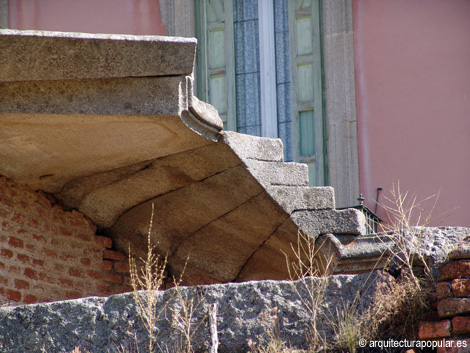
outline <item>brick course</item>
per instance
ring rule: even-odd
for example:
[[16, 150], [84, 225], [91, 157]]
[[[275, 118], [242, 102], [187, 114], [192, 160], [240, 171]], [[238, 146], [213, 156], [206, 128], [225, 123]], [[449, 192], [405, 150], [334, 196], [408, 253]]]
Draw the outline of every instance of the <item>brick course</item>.
[[439, 282], [436, 288], [438, 300], [437, 307], [440, 321], [430, 322], [422, 322], [419, 329], [419, 338], [424, 340], [429, 339], [441, 339], [446, 338], [448, 344], [452, 343], [453, 348], [445, 347], [437, 348], [437, 353], [466, 353], [470, 352], [470, 244], [464, 242], [459, 249], [454, 251], [449, 254], [449, 262], [440, 266], [439, 271], [440, 271]]
[[112, 249], [112, 239], [101, 235], [96, 235], [96, 226], [82, 214], [76, 210], [66, 211], [56, 202], [52, 196], [15, 183], [1, 176], [0, 179], [0, 304], [15, 302], [27, 304], [89, 296], [101, 296], [130, 291], [127, 268], [127, 256]]

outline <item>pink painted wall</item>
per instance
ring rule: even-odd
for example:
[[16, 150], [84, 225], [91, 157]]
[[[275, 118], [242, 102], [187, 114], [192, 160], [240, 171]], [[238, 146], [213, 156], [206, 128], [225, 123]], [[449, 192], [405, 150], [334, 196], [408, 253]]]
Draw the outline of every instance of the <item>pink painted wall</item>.
[[9, 0], [9, 28], [16, 29], [30, 29], [73, 32], [106, 33], [146, 35], [164, 35], [165, 31], [161, 21], [159, 4], [158, 0], [30, 0]]
[[[377, 187], [384, 187], [383, 198], [394, 182], [400, 181], [401, 189], [416, 193], [419, 200], [440, 192], [432, 225], [449, 225], [470, 226], [470, 0], [353, 0], [353, 12], [360, 170], [360, 186], [369, 207], [374, 210]], [[450, 213], [443, 222], [442, 215], [450, 209]], [[383, 217], [384, 211], [380, 206], [377, 213]]]

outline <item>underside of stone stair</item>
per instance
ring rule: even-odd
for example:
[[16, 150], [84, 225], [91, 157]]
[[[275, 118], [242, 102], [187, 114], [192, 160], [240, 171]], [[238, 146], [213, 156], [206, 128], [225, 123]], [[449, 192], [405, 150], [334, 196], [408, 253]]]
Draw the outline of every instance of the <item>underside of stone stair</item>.
[[294, 257], [291, 245], [296, 243], [299, 231], [312, 238], [328, 238], [328, 254], [339, 257], [334, 261], [336, 267], [348, 270], [348, 255], [336, 250], [344, 239], [359, 239], [358, 235], [365, 234], [364, 215], [355, 209], [336, 210], [332, 187], [308, 187], [307, 165], [284, 161], [281, 140], [250, 136], [222, 130], [222, 123], [215, 108], [194, 97], [192, 75], [196, 44], [194, 39], [151, 36], [129, 36], [0, 30], [0, 174], [52, 194], [68, 209], [77, 209], [91, 219], [102, 232], [111, 236], [117, 249], [127, 252], [129, 248], [138, 256], [145, 255], [152, 205], [155, 210], [151, 240], [160, 254], [167, 254], [170, 274], [179, 275], [187, 262], [185, 282], [191, 284], [268, 279], [284, 279], [288, 277], [285, 256]]

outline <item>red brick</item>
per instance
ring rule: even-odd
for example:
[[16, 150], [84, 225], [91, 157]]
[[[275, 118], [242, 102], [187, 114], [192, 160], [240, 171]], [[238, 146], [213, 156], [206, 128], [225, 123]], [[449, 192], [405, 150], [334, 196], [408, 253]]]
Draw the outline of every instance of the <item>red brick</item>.
[[58, 231], [59, 233], [59, 235], [64, 236], [73, 236], [73, 232], [69, 229], [65, 227], [60, 226]]
[[470, 298], [445, 298], [438, 303], [438, 311], [440, 317], [446, 317], [470, 313]]
[[17, 289], [29, 289], [30, 287], [30, 286], [29, 282], [19, 279], [15, 279], [14, 281], [16, 290]]
[[119, 286], [115, 286], [114, 289], [114, 293], [117, 294], [131, 292], [133, 291], [133, 288], [130, 286], [121, 285]]
[[129, 265], [128, 263], [121, 263], [117, 262], [119, 263], [114, 263], [114, 265], [113, 267], [116, 272], [125, 273], [129, 273], [130, 270]]
[[14, 213], [11, 219], [16, 223], [19, 224], [23, 225], [24, 223], [24, 216], [21, 214], [17, 212], [14, 212]]
[[465, 317], [457, 316], [452, 319], [452, 328], [454, 333], [458, 335], [470, 334], [470, 317]]
[[76, 238], [86, 242], [91, 242], [93, 239], [94, 234], [90, 233], [81, 232], [77, 232], [76, 234]]
[[12, 274], [19, 274], [20, 272], [20, 268], [18, 266], [12, 265], [13, 266], [9, 266], [8, 271], [9, 272]]
[[0, 250], [0, 256], [5, 257], [3, 258], [11, 259], [13, 256], [13, 252], [11, 250], [5, 249], [4, 248]]
[[77, 291], [67, 291], [65, 294], [65, 299], [74, 299], [79, 298], [81, 297], [81, 293]]
[[8, 284], [8, 278], [0, 275], [0, 284], [4, 285], [2, 286], [7, 286]]
[[46, 243], [46, 238], [42, 235], [38, 234], [34, 233], [33, 232], [32, 237], [35, 241], [43, 242], [41, 243]]
[[103, 260], [101, 267], [101, 270], [105, 271], [109, 271], [113, 268], [113, 264], [112, 262], [107, 260]]
[[58, 257], [58, 255], [56, 251], [52, 249], [44, 248], [44, 246], [41, 250], [41, 253], [47, 258], [53, 259], [57, 259]]
[[470, 297], [470, 279], [454, 279], [452, 282], [452, 292], [454, 297]]
[[123, 261], [127, 259], [125, 255], [121, 252], [116, 251], [112, 250], [105, 249], [103, 252], [103, 258], [106, 259], [119, 261]]
[[37, 246], [36, 245], [31, 243], [27, 243], [25, 247], [27, 251], [31, 253], [35, 253], [36, 251]]
[[18, 291], [12, 290], [10, 289], [6, 291], [6, 297], [10, 300], [17, 302], [20, 302], [21, 300], [21, 293]]
[[24, 303], [27, 304], [37, 303], [38, 301], [37, 297], [31, 294], [27, 294], [27, 296], [26, 294], [23, 300]]
[[438, 298], [439, 299], [443, 299], [443, 298], [452, 296], [452, 295], [449, 284], [448, 282], [438, 282], [436, 286], [436, 291]]
[[123, 282], [122, 275], [115, 274], [109, 273], [104, 276], [104, 279], [105, 281], [114, 283], [119, 284]]
[[32, 264], [36, 267], [40, 267], [41, 269], [44, 265], [44, 261], [42, 260], [37, 259], [33, 259], [32, 262]]
[[114, 294], [114, 291], [112, 286], [107, 284], [105, 284], [99, 283], [101, 284], [97, 284], [96, 289], [97, 287], [98, 292], [103, 295], [110, 295]]
[[70, 276], [82, 278], [84, 277], [84, 275], [83, 271], [82, 271], [78, 269], [73, 267], [71, 268], [70, 268], [68, 273], [69, 273]]
[[5, 268], [5, 264], [1, 262], [0, 263], [0, 270], [6, 269]]
[[96, 280], [101, 280], [103, 278], [103, 274], [101, 272], [89, 270], [90, 271], [86, 271], [87, 276], [92, 278]]
[[74, 281], [68, 278], [59, 278], [56, 283], [62, 287], [73, 288], [74, 286]]
[[448, 263], [441, 266], [439, 270], [440, 274], [439, 281], [448, 280], [452, 280], [461, 277], [470, 276], [470, 260], [461, 260], [459, 261], [452, 261]]
[[37, 228], [35, 229], [39, 228], [39, 221], [37, 219], [33, 218], [29, 218], [27, 223], [27, 227], [28, 226], [32, 228]]
[[89, 266], [91, 265], [91, 261], [90, 258], [81, 258], [80, 261], [81, 264], [85, 266]]
[[54, 277], [42, 272], [40, 273], [38, 273], [38, 277], [39, 281], [52, 284], [56, 284], [54, 283], [56, 282]]
[[22, 254], [17, 254], [17, 257], [18, 261], [19, 261], [24, 264], [29, 264], [31, 259], [30, 258], [28, 255]]
[[25, 268], [24, 273], [25, 276], [31, 279], [36, 280], [38, 279], [38, 275], [36, 271], [30, 268]]
[[8, 244], [12, 247], [17, 248], [23, 248], [24, 246], [24, 244], [22, 240], [18, 238], [11, 236], [10, 236]]
[[103, 247], [110, 249], [112, 246], [112, 239], [108, 237], [103, 236], [95, 235], [94, 238], [95, 243]]
[[418, 335], [420, 340], [424, 340], [441, 338], [450, 337], [451, 335], [450, 331], [451, 327], [449, 320], [442, 320], [444, 321], [432, 322], [425, 322], [420, 324], [419, 329]]

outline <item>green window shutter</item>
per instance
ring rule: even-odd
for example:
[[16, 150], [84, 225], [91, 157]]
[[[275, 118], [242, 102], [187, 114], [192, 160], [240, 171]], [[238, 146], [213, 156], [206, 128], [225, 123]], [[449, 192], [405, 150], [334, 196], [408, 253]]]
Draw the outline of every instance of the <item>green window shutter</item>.
[[319, 0], [291, 0], [289, 4], [289, 36], [291, 59], [291, 75], [292, 89], [291, 94], [292, 100], [291, 104], [293, 123], [293, 152], [294, 160], [306, 163], [309, 167], [310, 185], [324, 185], [324, 147], [322, 101], [321, 64], [321, 57]]
[[199, 0], [195, 2], [196, 6], [196, 17], [198, 42], [197, 63], [197, 78], [198, 94], [199, 98], [212, 104], [218, 111], [224, 123], [224, 129], [232, 130], [236, 130], [235, 78], [234, 57], [233, 16], [233, 5], [232, 0]]

